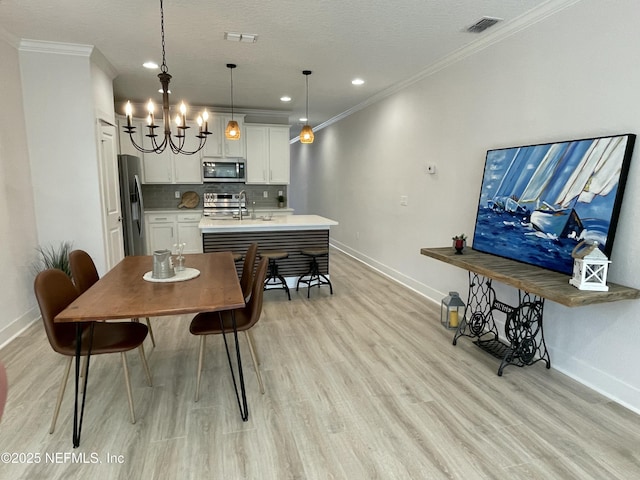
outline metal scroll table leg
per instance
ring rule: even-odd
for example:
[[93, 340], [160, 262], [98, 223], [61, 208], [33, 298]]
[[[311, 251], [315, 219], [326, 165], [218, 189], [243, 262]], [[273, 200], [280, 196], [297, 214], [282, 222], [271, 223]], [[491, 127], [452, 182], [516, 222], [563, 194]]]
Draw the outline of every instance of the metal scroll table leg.
[[544, 298], [524, 292], [519, 291], [519, 306], [507, 317], [505, 325], [505, 334], [509, 342], [509, 348], [503, 358], [497, 373], [501, 376], [504, 368], [508, 365], [523, 366], [532, 365], [540, 361], [545, 361], [547, 370], [551, 368], [550, 356], [545, 343], [543, 331], [543, 318]]
[[236, 358], [238, 369], [238, 375], [240, 386], [240, 393], [238, 389], [230, 352], [227, 341], [222, 315], [219, 314], [220, 323], [226, 351], [236, 396], [242, 420], [247, 422], [248, 418], [248, 407], [242, 366], [240, 348], [238, 340], [237, 325], [236, 326], [235, 312], [231, 311], [233, 335], [234, 337], [236, 354]]
[[456, 345], [458, 338], [465, 336], [473, 338], [478, 338], [488, 336], [498, 339], [498, 333], [493, 316], [492, 309], [496, 296], [490, 280], [474, 272], [469, 272], [469, 285], [467, 303], [463, 317], [459, 324], [453, 339], [453, 345]]
[[[482, 349], [501, 360], [497, 374], [501, 376], [505, 367], [509, 365], [524, 366], [533, 364], [539, 361], [545, 361], [547, 369], [551, 367], [550, 358], [543, 335], [543, 316], [544, 298], [519, 290], [519, 306], [514, 307], [497, 300], [490, 279], [469, 271], [469, 291], [465, 312], [453, 338], [453, 345], [456, 345], [459, 338], [463, 336], [477, 339], [473, 342]], [[494, 312], [505, 314], [505, 335], [507, 343], [500, 340], [494, 317]]]
[[82, 349], [82, 340], [83, 324], [79, 322], [76, 325], [76, 341], [75, 364], [75, 392], [74, 409], [73, 432], [73, 448], [79, 447], [82, 427], [88, 380], [88, 375], [94, 328], [94, 322], [90, 322], [89, 333], [89, 343], [87, 351], [87, 356], [84, 377], [84, 387], [82, 390], [82, 399], [80, 411], [78, 409], [78, 396], [80, 388], [81, 355]]

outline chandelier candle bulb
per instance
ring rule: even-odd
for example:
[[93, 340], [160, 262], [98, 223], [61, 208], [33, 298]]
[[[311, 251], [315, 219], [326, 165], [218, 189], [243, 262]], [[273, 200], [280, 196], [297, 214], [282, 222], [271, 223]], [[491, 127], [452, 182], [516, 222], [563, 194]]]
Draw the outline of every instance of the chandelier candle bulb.
[[127, 119], [127, 127], [131, 128], [132, 111], [132, 107], [130, 101], [127, 101], [127, 103], [125, 107], [125, 112]]

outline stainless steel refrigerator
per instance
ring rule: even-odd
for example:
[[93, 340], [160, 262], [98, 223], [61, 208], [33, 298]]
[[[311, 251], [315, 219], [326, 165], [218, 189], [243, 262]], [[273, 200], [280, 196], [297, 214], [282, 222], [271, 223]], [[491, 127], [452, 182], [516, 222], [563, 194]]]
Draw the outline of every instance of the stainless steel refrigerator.
[[123, 222], [124, 247], [125, 255], [142, 255], [146, 254], [146, 245], [144, 219], [144, 208], [141, 184], [142, 167], [140, 158], [132, 155], [118, 155], [118, 162], [121, 206]]

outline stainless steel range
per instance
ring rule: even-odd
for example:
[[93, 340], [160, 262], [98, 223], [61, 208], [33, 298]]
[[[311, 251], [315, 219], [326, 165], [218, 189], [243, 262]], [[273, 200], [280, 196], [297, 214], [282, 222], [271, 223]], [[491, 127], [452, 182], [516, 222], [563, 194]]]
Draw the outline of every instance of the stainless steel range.
[[239, 218], [241, 208], [243, 217], [249, 214], [246, 205], [246, 197], [237, 193], [214, 193], [204, 192], [203, 215], [208, 217], [215, 218], [226, 219]]

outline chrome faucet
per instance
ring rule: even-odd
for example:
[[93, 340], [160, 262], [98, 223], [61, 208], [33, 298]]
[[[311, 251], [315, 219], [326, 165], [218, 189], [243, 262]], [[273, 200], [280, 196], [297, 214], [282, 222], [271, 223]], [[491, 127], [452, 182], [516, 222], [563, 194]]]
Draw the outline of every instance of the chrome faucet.
[[247, 202], [246, 192], [245, 190], [241, 190], [238, 196], [239, 210], [239, 218], [241, 222], [243, 218], [243, 208], [242, 199], [244, 196], [245, 206]]

